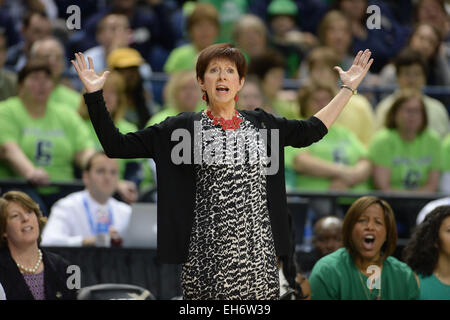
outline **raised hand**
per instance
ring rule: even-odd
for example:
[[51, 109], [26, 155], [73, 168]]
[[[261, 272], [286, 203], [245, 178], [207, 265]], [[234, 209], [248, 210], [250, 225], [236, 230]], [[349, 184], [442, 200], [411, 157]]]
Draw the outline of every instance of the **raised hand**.
[[94, 70], [93, 62], [91, 57], [88, 57], [89, 67], [86, 65], [86, 61], [84, 57], [83, 53], [75, 53], [75, 61], [71, 59], [71, 62], [77, 72], [78, 75], [85, 88], [86, 92], [91, 93], [102, 89], [109, 73], [109, 71], [105, 71], [102, 75], [97, 75]]
[[359, 51], [350, 69], [344, 72], [339, 66], [333, 67], [339, 74], [342, 84], [349, 86], [353, 89], [357, 88], [364, 78], [373, 62], [373, 58], [370, 60], [371, 53], [369, 49], [364, 50], [366, 51]]

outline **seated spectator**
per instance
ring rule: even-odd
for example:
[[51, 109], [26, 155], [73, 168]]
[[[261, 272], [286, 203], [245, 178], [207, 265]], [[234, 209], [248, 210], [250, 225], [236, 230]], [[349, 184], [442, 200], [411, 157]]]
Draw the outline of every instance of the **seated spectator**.
[[173, 49], [174, 45], [174, 33], [170, 22], [169, 13], [164, 1], [160, 0], [154, 0], [146, 1], [144, 5], [140, 6], [137, 0], [114, 0], [109, 2], [107, 8], [91, 16], [83, 26], [83, 37], [79, 43], [74, 43], [74, 52], [83, 52], [97, 45], [96, 38], [96, 32], [99, 21], [109, 13], [123, 14], [127, 16], [130, 26], [133, 31], [133, 42], [129, 45], [139, 52], [146, 62], [153, 66], [161, 64], [159, 60], [166, 59], [169, 51]]
[[[398, 86], [398, 90], [381, 101], [377, 106], [375, 110], [376, 124], [377, 129], [381, 128], [385, 125], [386, 114], [402, 90], [411, 90], [420, 94], [426, 83], [427, 66], [421, 54], [411, 49], [404, 49], [398, 56], [395, 61], [395, 66]], [[428, 127], [436, 130], [443, 138], [449, 131], [449, 118], [448, 113], [445, 107], [440, 101], [423, 94], [423, 100], [426, 110], [428, 121]]]
[[83, 182], [85, 186], [85, 190], [70, 194], [56, 202], [52, 208], [49, 219], [44, 229], [42, 237], [42, 246], [91, 246], [96, 245], [97, 225], [100, 221], [105, 222], [106, 219], [109, 228], [110, 239], [114, 241], [122, 238], [128, 226], [129, 220], [131, 213], [131, 207], [123, 202], [118, 201], [112, 197], [117, 187], [119, 179], [119, 166], [117, 160], [108, 158], [103, 152], [97, 152], [89, 159], [83, 172]]
[[39, 204], [43, 212], [47, 215], [52, 204], [68, 190], [51, 187], [42, 187], [54, 181], [69, 182], [74, 179], [74, 161], [78, 166], [83, 167], [87, 159], [93, 152], [88, 130], [79, 115], [62, 105], [58, 105], [50, 101], [49, 96], [53, 86], [50, 68], [45, 64], [39, 61], [30, 61], [18, 74], [19, 96], [12, 97], [0, 103], [0, 153], [2, 157], [0, 164], [0, 178], [22, 177], [38, 188], [26, 190]]
[[434, 193], [438, 190], [440, 174], [441, 141], [435, 131], [428, 129], [428, 122], [424, 102], [421, 95], [415, 92], [404, 91], [393, 103], [386, 117], [386, 128], [377, 132], [373, 139], [369, 149], [369, 157], [373, 164], [373, 180], [375, 188], [386, 192], [397, 191]]
[[421, 224], [417, 228], [404, 250], [404, 261], [419, 275], [420, 283], [420, 300], [450, 300], [450, 221], [450, 205], [437, 207], [429, 213]]
[[16, 74], [4, 68], [4, 64], [6, 59], [7, 49], [7, 39], [5, 34], [0, 28], [0, 102], [8, 98], [17, 94], [17, 78]]
[[[363, 144], [368, 146], [374, 132], [374, 117], [372, 107], [368, 99], [361, 95], [357, 94], [352, 96], [350, 100], [337, 119], [335, 123], [347, 128], [354, 133]], [[307, 59], [308, 68], [310, 77], [309, 82], [323, 83], [332, 87], [338, 92], [339, 87], [338, 81], [339, 75], [336, 68], [339, 64], [339, 59], [335, 52], [330, 48], [324, 47], [320, 47], [311, 51]]]
[[[408, 48], [412, 49], [422, 54], [426, 64], [428, 72], [426, 76], [426, 83], [430, 85], [450, 86], [450, 68], [449, 63], [441, 50], [441, 33], [436, 28], [429, 24], [425, 23], [421, 23], [415, 27], [408, 44]], [[379, 82], [384, 85], [397, 85], [396, 72], [395, 63], [390, 63], [384, 67], [380, 73], [380, 78]]]
[[216, 8], [220, 15], [220, 32], [216, 43], [232, 43], [232, 34], [234, 26], [240, 19], [248, 10], [248, 1], [236, 0], [203, 0], [200, 2], [205, 2], [213, 4]]
[[[371, 173], [371, 165], [367, 157], [367, 149], [350, 130], [337, 124], [329, 128], [328, 134], [322, 139], [320, 143], [314, 144], [301, 150], [290, 147], [285, 149], [285, 160], [287, 169], [292, 169], [296, 172], [295, 181], [295, 190], [368, 190], [367, 181]], [[335, 91], [331, 88], [324, 85], [315, 84], [300, 88], [299, 95], [299, 99], [301, 118], [307, 119], [315, 114], [329, 103], [335, 95]]]
[[450, 205], [450, 136], [449, 134], [443, 142], [441, 152], [441, 158], [442, 172], [440, 182], [440, 191], [448, 196], [443, 198], [437, 199], [430, 202], [422, 208], [417, 217], [416, 221], [417, 225], [421, 224], [425, 217], [438, 206]]
[[342, 226], [343, 222], [340, 218], [333, 216], [325, 216], [317, 221], [314, 226], [314, 234], [312, 242], [313, 246], [313, 250], [310, 252], [298, 252], [298, 263], [303, 273], [308, 277], [310, 273], [317, 261], [323, 257], [334, 252], [343, 246], [342, 239]]
[[372, 72], [377, 73], [388, 63], [390, 58], [394, 56], [403, 48], [407, 41], [408, 29], [400, 25], [393, 17], [388, 6], [381, 1], [371, 1], [370, 5], [376, 4], [380, 9], [381, 18], [379, 19], [380, 25], [375, 27], [368, 27], [367, 10], [368, 4], [368, 0], [337, 0], [335, 7], [347, 16], [350, 20], [353, 40], [352, 43], [352, 49], [354, 56], [359, 50], [370, 49], [373, 53], [374, 62], [372, 68]]
[[114, 49], [128, 47], [131, 42], [132, 33], [127, 16], [123, 14], [114, 13], [110, 13], [106, 15], [98, 22], [96, 32], [96, 39], [99, 45], [91, 48], [84, 52], [84, 56], [91, 57], [94, 63], [96, 73], [102, 73], [107, 67], [107, 57]]
[[0, 199], [0, 281], [8, 300], [63, 300], [76, 298], [76, 291], [68, 289], [67, 283], [69, 263], [61, 257], [55, 254], [39, 248], [41, 239], [41, 233], [46, 221], [39, 207], [27, 194], [17, 191], [11, 191], [4, 194]]
[[139, 129], [143, 128], [151, 116], [156, 110], [153, 110], [154, 107], [152, 99], [152, 92], [148, 90], [144, 87], [144, 80], [139, 70], [140, 66], [144, 64], [144, 60], [137, 50], [130, 48], [119, 48], [111, 52], [107, 58], [108, 69], [118, 71], [126, 81], [126, 87], [127, 109], [125, 113], [125, 119], [137, 126]]
[[195, 71], [185, 71], [187, 70], [177, 72], [171, 75], [165, 87], [164, 92], [165, 108], [151, 117], [145, 127], [164, 121], [167, 117], [176, 115], [182, 112], [191, 112], [200, 111], [206, 108], [206, 105], [202, 102], [200, 94], [201, 93], [200, 88], [196, 79]]
[[263, 88], [259, 79], [255, 74], [246, 76], [244, 84], [242, 88], [239, 92], [239, 98], [237, 102], [237, 108], [241, 110], [254, 110], [259, 107], [269, 113], [274, 113], [273, 109], [267, 104], [264, 98]]
[[[287, 78], [295, 78], [298, 72], [298, 69], [306, 54], [313, 46], [317, 45], [318, 41], [316, 37], [310, 33], [302, 32], [297, 28], [296, 23], [298, 15], [298, 9], [295, 3], [291, 0], [276, 0], [271, 2], [267, 9], [267, 13], [271, 34], [270, 41], [272, 46], [282, 54], [286, 63], [285, 69]], [[352, 63], [350, 63], [349, 68]]]
[[448, 7], [446, 11], [446, 5], [443, 0], [419, 0], [416, 4], [415, 10], [415, 14], [414, 18], [416, 23], [426, 23], [434, 26], [441, 34], [441, 39], [443, 39], [443, 46], [442, 50], [447, 58], [447, 59], [450, 64], [450, 24], [448, 12]]
[[14, 71], [19, 72], [25, 65], [30, 56], [31, 47], [36, 40], [46, 38], [52, 34], [52, 26], [50, 21], [45, 13], [37, 11], [27, 13], [24, 17], [21, 31], [22, 41], [11, 47], [8, 50], [6, 66]]
[[76, 111], [81, 101], [81, 94], [63, 83], [63, 74], [67, 68], [64, 49], [63, 45], [60, 41], [53, 37], [48, 37], [43, 39], [35, 41], [31, 49], [31, 58], [43, 61], [49, 65], [52, 74], [53, 82], [53, 89], [49, 98], [50, 102], [56, 104], [63, 104], [69, 106], [72, 110]]
[[372, 196], [365, 196], [356, 200], [346, 213], [343, 225], [343, 241], [344, 247], [320, 259], [315, 265], [309, 278], [313, 300], [402, 300], [417, 299], [419, 295], [418, 279], [412, 270], [404, 263], [392, 257], [397, 244], [397, 232], [394, 214], [389, 204], [385, 201]]
[[[116, 71], [112, 71], [108, 76], [103, 89], [103, 95], [106, 102], [108, 110], [114, 123], [121, 133], [137, 132], [137, 127], [123, 118], [127, 108], [125, 90], [126, 84], [122, 76]], [[142, 179], [141, 167], [144, 160], [134, 159], [118, 159], [119, 167], [119, 175], [120, 179], [117, 190], [122, 200], [128, 203], [136, 202], [138, 197], [138, 187]], [[90, 132], [90, 137], [94, 143], [94, 147], [98, 152], [103, 150], [90, 120], [87, 108], [83, 99], [80, 104], [78, 112], [84, 121]]]
[[217, 10], [212, 4], [206, 3], [197, 3], [192, 13], [187, 17], [186, 26], [187, 31], [190, 42], [172, 50], [164, 66], [164, 72], [171, 73], [183, 70], [195, 70], [198, 54], [205, 48], [211, 45], [215, 42], [220, 30], [219, 15]]
[[263, 20], [256, 16], [251, 14], [245, 14], [235, 25], [233, 31], [233, 41], [236, 46], [241, 50], [246, 58], [247, 63], [251, 61], [251, 57], [264, 54], [268, 47], [268, 32]]
[[272, 50], [267, 50], [262, 54], [253, 56], [248, 67], [248, 75], [256, 75], [261, 82], [262, 87], [264, 94], [264, 98], [267, 103], [273, 110], [274, 114], [289, 119], [294, 119], [298, 118], [298, 105], [295, 98], [295, 94], [291, 94], [292, 97], [286, 96], [282, 90], [283, 89], [284, 69], [284, 60], [281, 54]]
[[[344, 69], [348, 69], [352, 65], [354, 58], [353, 54], [351, 52], [352, 37], [351, 22], [344, 14], [337, 10], [331, 10], [322, 19], [318, 29], [318, 35], [321, 45], [333, 49], [339, 62], [339, 66]], [[308, 65], [306, 61], [302, 65], [299, 73], [300, 79], [307, 79], [308, 75]]]

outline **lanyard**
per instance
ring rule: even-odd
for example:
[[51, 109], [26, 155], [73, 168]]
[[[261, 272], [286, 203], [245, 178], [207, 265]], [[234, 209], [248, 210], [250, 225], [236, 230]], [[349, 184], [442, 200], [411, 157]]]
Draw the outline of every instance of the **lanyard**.
[[[91, 212], [88, 202], [85, 196], [83, 198], [83, 202], [88, 219], [91, 229], [93, 235], [97, 233], [95, 227], [95, 226]], [[108, 209], [109, 219], [108, 226], [111, 226], [113, 223], [113, 217], [111, 208], [108, 205]]]

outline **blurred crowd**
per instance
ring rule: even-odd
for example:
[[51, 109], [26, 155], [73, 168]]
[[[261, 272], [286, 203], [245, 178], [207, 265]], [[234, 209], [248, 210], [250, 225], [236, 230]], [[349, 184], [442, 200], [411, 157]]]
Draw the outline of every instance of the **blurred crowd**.
[[[450, 2], [439, 0], [401, 1], [377, 0], [222, 0], [187, 1], [165, 0], [112, 0], [108, 1], [2, 0], [0, 6], [0, 179], [23, 178], [32, 184], [24, 190], [38, 201], [46, 216], [55, 202], [70, 192], [63, 187], [47, 186], [53, 182], [70, 182], [80, 177], [88, 158], [102, 149], [92, 126], [83, 100], [81, 87], [69, 62], [78, 51], [93, 59], [96, 72], [111, 71], [103, 93], [109, 111], [118, 129], [125, 134], [159, 122], [180, 112], [206, 109], [195, 76], [196, 57], [201, 50], [214, 43], [230, 42], [243, 51], [248, 63], [246, 82], [239, 95], [238, 108], [243, 109], [261, 108], [275, 115], [292, 119], [305, 119], [313, 115], [332, 99], [340, 86], [335, 65], [347, 70], [359, 49], [370, 48], [375, 62], [363, 83], [361, 92], [353, 96], [333, 127], [321, 142], [304, 149], [286, 148], [285, 160], [287, 189], [292, 192], [310, 190], [368, 191], [450, 193], [450, 138], [449, 134], [450, 82]], [[148, 159], [119, 159], [119, 176], [115, 197], [128, 203], [156, 200], [154, 163]], [[72, 28], [69, 22], [77, 19], [81, 28]], [[76, 4], [79, 15], [67, 7]], [[379, 10], [366, 10], [374, 4]]]

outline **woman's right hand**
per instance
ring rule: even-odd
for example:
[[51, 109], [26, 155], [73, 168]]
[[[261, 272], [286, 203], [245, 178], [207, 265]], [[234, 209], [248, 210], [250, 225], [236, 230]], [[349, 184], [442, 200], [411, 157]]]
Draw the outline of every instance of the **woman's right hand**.
[[109, 73], [109, 71], [106, 71], [100, 76], [95, 73], [92, 58], [88, 56], [89, 68], [87, 65], [83, 53], [75, 53], [75, 57], [76, 61], [71, 60], [72, 65], [73, 65], [79, 77], [85, 88], [86, 92], [91, 93], [102, 89]]

